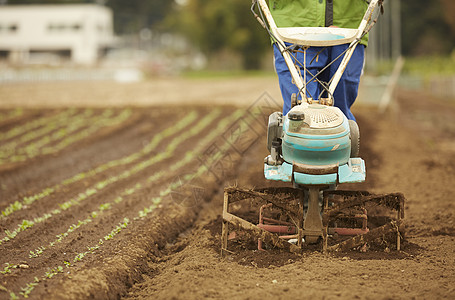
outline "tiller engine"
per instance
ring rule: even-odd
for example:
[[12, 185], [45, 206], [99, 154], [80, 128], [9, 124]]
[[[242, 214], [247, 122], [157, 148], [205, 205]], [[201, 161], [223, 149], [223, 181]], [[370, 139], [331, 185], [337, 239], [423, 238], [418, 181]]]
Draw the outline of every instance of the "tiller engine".
[[[359, 157], [359, 129], [356, 122], [347, 118], [340, 109], [332, 105], [336, 100], [332, 96], [338, 82], [358, 42], [372, 27], [377, 20], [374, 16], [381, 4], [379, 0], [372, 0], [358, 29], [330, 28], [277, 28], [270, 13], [265, 0], [253, 1], [252, 11], [260, 22], [267, 30], [282, 52], [295, 84], [299, 89], [299, 95], [292, 95], [293, 106], [286, 116], [279, 112], [274, 112], [269, 116], [267, 138], [267, 147], [270, 153], [264, 160], [264, 174], [266, 179], [277, 181], [288, 182], [290, 186], [249, 190], [236, 188], [225, 188], [224, 197], [222, 240], [222, 250], [228, 251], [228, 240], [240, 236], [242, 231], [246, 231], [258, 240], [258, 249], [263, 250], [265, 246], [282, 248], [297, 252], [301, 251], [306, 245], [321, 243], [324, 251], [346, 250], [358, 247], [360, 249], [373, 240], [393, 236], [397, 250], [401, 248], [401, 239], [404, 233], [404, 197], [401, 193], [376, 195], [363, 191], [338, 190], [339, 184], [364, 182], [366, 178], [365, 161]], [[296, 60], [292, 59], [294, 51], [304, 51], [311, 46], [330, 46], [344, 43], [350, 44], [343, 57], [339, 68], [329, 83], [323, 83], [306, 70], [306, 60], [299, 66], [295, 66]], [[233, 207], [246, 200], [258, 205], [258, 219], [249, 221], [233, 213]], [[370, 206], [376, 211], [382, 207], [396, 212], [381, 219], [382, 223], [375, 222], [374, 229], [370, 229], [367, 210]], [[318, 100], [308, 97], [307, 84], [312, 81], [318, 81], [325, 90], [326, 99], [320, 96]], [[253, 9], [258, 4], [260, 16]], [[301, 66], [304, 70], [303, 75], [299, 70]], [[284, 42], [291, 43], [292, 47], [287, 46]]]

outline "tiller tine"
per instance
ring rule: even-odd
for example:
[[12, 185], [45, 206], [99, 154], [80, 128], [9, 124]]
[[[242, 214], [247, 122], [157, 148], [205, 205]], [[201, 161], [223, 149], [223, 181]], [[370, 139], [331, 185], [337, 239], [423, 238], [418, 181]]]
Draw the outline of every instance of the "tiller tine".
[[[401, 251], [401, 240], [404, 235], [405, 230], [404, 217], [404, 202], [405, 198], [402, 193], [395, 193], [375, 195], [365, 191], [324, 191], [324, 209], [322, 215], [324, 229], [323, 244], [323, 251], [346, 251], [361, 246], [378, 238], [383, 237], [392, 233], [396, 234], [397, 251]], [[343, 210], [357, 208], [361, 207], [363, 210], [367, 203], [373, 203], [396, 211], [397, 218], [381, 226], [368, 231], [363, 234], [357, 235], [340, 243], [328, 247], [329, 223], [335, 221], [341, 216]], [[334, 206], [328, 207], [328, 202], [335, 202]]]
[[[253, 198], [262, 201], [273, 200], [270, 194], [259, 192], [261, 191], [241, 190], [233, 188], [226, 188], [224, 194], [223, 218], [222, 233], [221, 240], [222, 238], [222, 244], [221, 251], [227, 251], [228, 253], [227, 247], [229, 232], [229, 223], [236, 229], [243, 229], [253, 236], [260, 240], [279, 248], [298, 253], [301, 249], [297, 246], [289, 243], [278, 235], [270, 232], [265, 229], [251, 223], [230, 213], [229, 210], [229, 205], [239, 201]], [[282, 205], [284, 206], [288, 208], [287, 205]]]
[[[246, 231], [251, 236], [258, 240], [258, 249], [263, 251], [263, 243], [299, 254], [302, 250], [304, 238], [306, 243], [314, 243], [322, 239], [322, 252], [345, 251], [361, 246], [378, 238], [396, 234], [397, 250], [401, 249], [401, 239], [404, 233], [404, 197], [401, 193], [378, 195], [374, 195], [368, 192], [356, 191], [323, 191], [323, 205], [322, 214], [313, 212], [320, 205], [315, 204], [304, 212], [303, 201], [303, 190], [290, 188], [270, 188], [251, 190], [232, 188], [226, 188], [224, 194], [222, 238], [221, 252], [230, 252], [227, 248], [229, 239], [243, 236], [239, 230]], [[365, 207], [369, 202], [397, 211], [397, 219], [370, 230], [368, 226], [368, 219]], [[260, 205], [258, 224], [254, 224], [239, 217], [230, 212], [230, 205], [244, 200], [252, 200]], [[288, 220], [282, 220], [265, 216], [266, 210], [278, 210], [286, 216]], [[328, 246], [328, 238], [332, 236], [353, 236], [336, 244]], [[348, 220], [361, 226], [347, 227], [339, 227], [335, 224], [341, 220]], [[314, 190], [310, 191], [310, 199], [317, 194]]]

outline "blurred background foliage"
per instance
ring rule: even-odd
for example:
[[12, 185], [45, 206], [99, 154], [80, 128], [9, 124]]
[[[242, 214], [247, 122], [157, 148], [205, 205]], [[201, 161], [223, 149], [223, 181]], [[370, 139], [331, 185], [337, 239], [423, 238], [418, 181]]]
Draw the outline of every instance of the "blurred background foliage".
[[[183, 36], [210, 59], [224, 53], [230, 53], [239, 57], [244, 69], [259, 69], [265, 53], [270, 51], [270, 41], [266, 33], [253, 17], [250, 12], [251, 1], [245, 0], [227, 0], [223, 1], [205, 0], [72, 0], [0, 0], [0, 4], [8, 5], [23, 4], [34, 4], [95, 3], [108, 6], [114, 10], [114, 29], [117, 35], [136, 34], [145, 28], [157, 32], [178, 34]], [[430, 56], [435, 57], [444, 57], [451, 61], [455, 61], [455, 0], [407, 0], [401, 1], [402, 41], [402, 54], [408, 57]], [[446, 63], [442, 62], [440, 67], [444, 68]]]
[[238, 54], [242, 57], [243, 67], [246, 69], [256, 69], [260, 67], [262, 55], [266, 52], [270, 45], [270, 41], [264, 31], [253, 17], [250, 11], [251, 2], [243, 0], [215, 1], [211, 0], [188, 0], [185, 4], [176, 7], [173, 14], [168, 15], [166, 19], [165, 27], [171, 29], [184, 35], [193, 43], [199, 46], [204, 53], [209, 56], [222, 51], [230, 51]]
[[402, 10], [401, 14], [402, 18], [402, 51], [405, 56], [438, 55], [451, 54], [455, 47], [455, 0], [414, 0], [412, 1], [402, 1]]

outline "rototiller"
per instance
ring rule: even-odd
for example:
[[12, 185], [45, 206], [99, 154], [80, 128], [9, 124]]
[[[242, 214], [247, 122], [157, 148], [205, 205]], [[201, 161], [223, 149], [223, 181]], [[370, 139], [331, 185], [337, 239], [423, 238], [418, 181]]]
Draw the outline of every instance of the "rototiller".
[[[222, 240], [222, 251], [228, 251], [228, 240], [242, 236], [241, 232], [246, 231], [258, 240], [258, 248], [263, 249], [264, 243], [270, 247], [277, 247], [299, 252], [306, 245], [322, 242], [323, 251], [345, 250], [364, 247], [370, 241], [392, 235], [399, 251], [402, 236], [404, 232], [404, 197], [400, 193], [376, 195], [360, 191], [347, 191], [337, 190], [338, 185], [345, 183], [357, 183], [364, 182], [366, 177], [365, 161], [359, 156], [359, 129], [355, 121], [348, 120], [341, 110], [334, 106], [333, 94], [355, 48], [363, 36], [368, 33], [376, 22], [382, 7], [382, 0], [371, 0], [362, 21], [357, 29], [325, 27], [306, 27], [278, 28], [275, 23], [265, 0], [253, 0], [252, 11], [255, 17], [268, 32], [282, 53], [300, 95], [292, 94], [292, 109], [285, 116], [280, 112], [274, 112], [269, 117], [267, 139], [267, 147], [270, 153], [264, 160], [264, 174], [266, 179], [292, 183], [292, 187], [270, 188], [249, 190], [236, 188], [225, 188], [223, 215]], [[349, 43], [347, 50], [337, 59], [341, 59], [340, 65], [330, 82], [319, 82], [318, 74], [313, 75], [307, 69], [306, 50], [311, 46], [326, 47]], [[370, 230], [368, 224], [367, 208], [373, 204], [397, 211], [396, 217], [388, 216], [383, 223]], [[233, 204], [247, 199], [252, 203], [260, 204], [258, 220], [248, 221], [235, 214]], [[316, 100], [308, 97], [307, 84], [314, 81], [321, 85], [327, 97]], [[303, 51], [305, 59], [302, 63], [295, 59], [295, 51]]]

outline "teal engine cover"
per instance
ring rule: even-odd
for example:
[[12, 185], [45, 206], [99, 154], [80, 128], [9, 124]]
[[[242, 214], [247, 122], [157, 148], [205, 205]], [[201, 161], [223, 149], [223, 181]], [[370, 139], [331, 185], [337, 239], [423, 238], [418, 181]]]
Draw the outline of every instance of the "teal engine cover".
[[269, 118], [267, 147], [271, 153], [264, 160], [264, 174], [266, 179], [290, 182], [301, 185], [331, 185], [335, 184], [361, 182], [365, 181], [366, 175], [365, 162], [360, 158], [351, 156], [357, 156], [357, 152], [350, 149], [358, 150], [358, 131], [352, 138], [351, 124], [343, 113], [336, 107], [305, 103], [293, 107], [284, 118], [279, 112], [271, 114]]
[[351, 150], [351, 144], [349, 123], [346, 117], [339, 109], [335, 107], [316, 104], [300, 105], [296, 106], [284, 117], [283, 124], [282, 147], [282, 158], [290, 164], [300, 164], [312, 166], [337, 165], [341, 166], [349, 161]]

